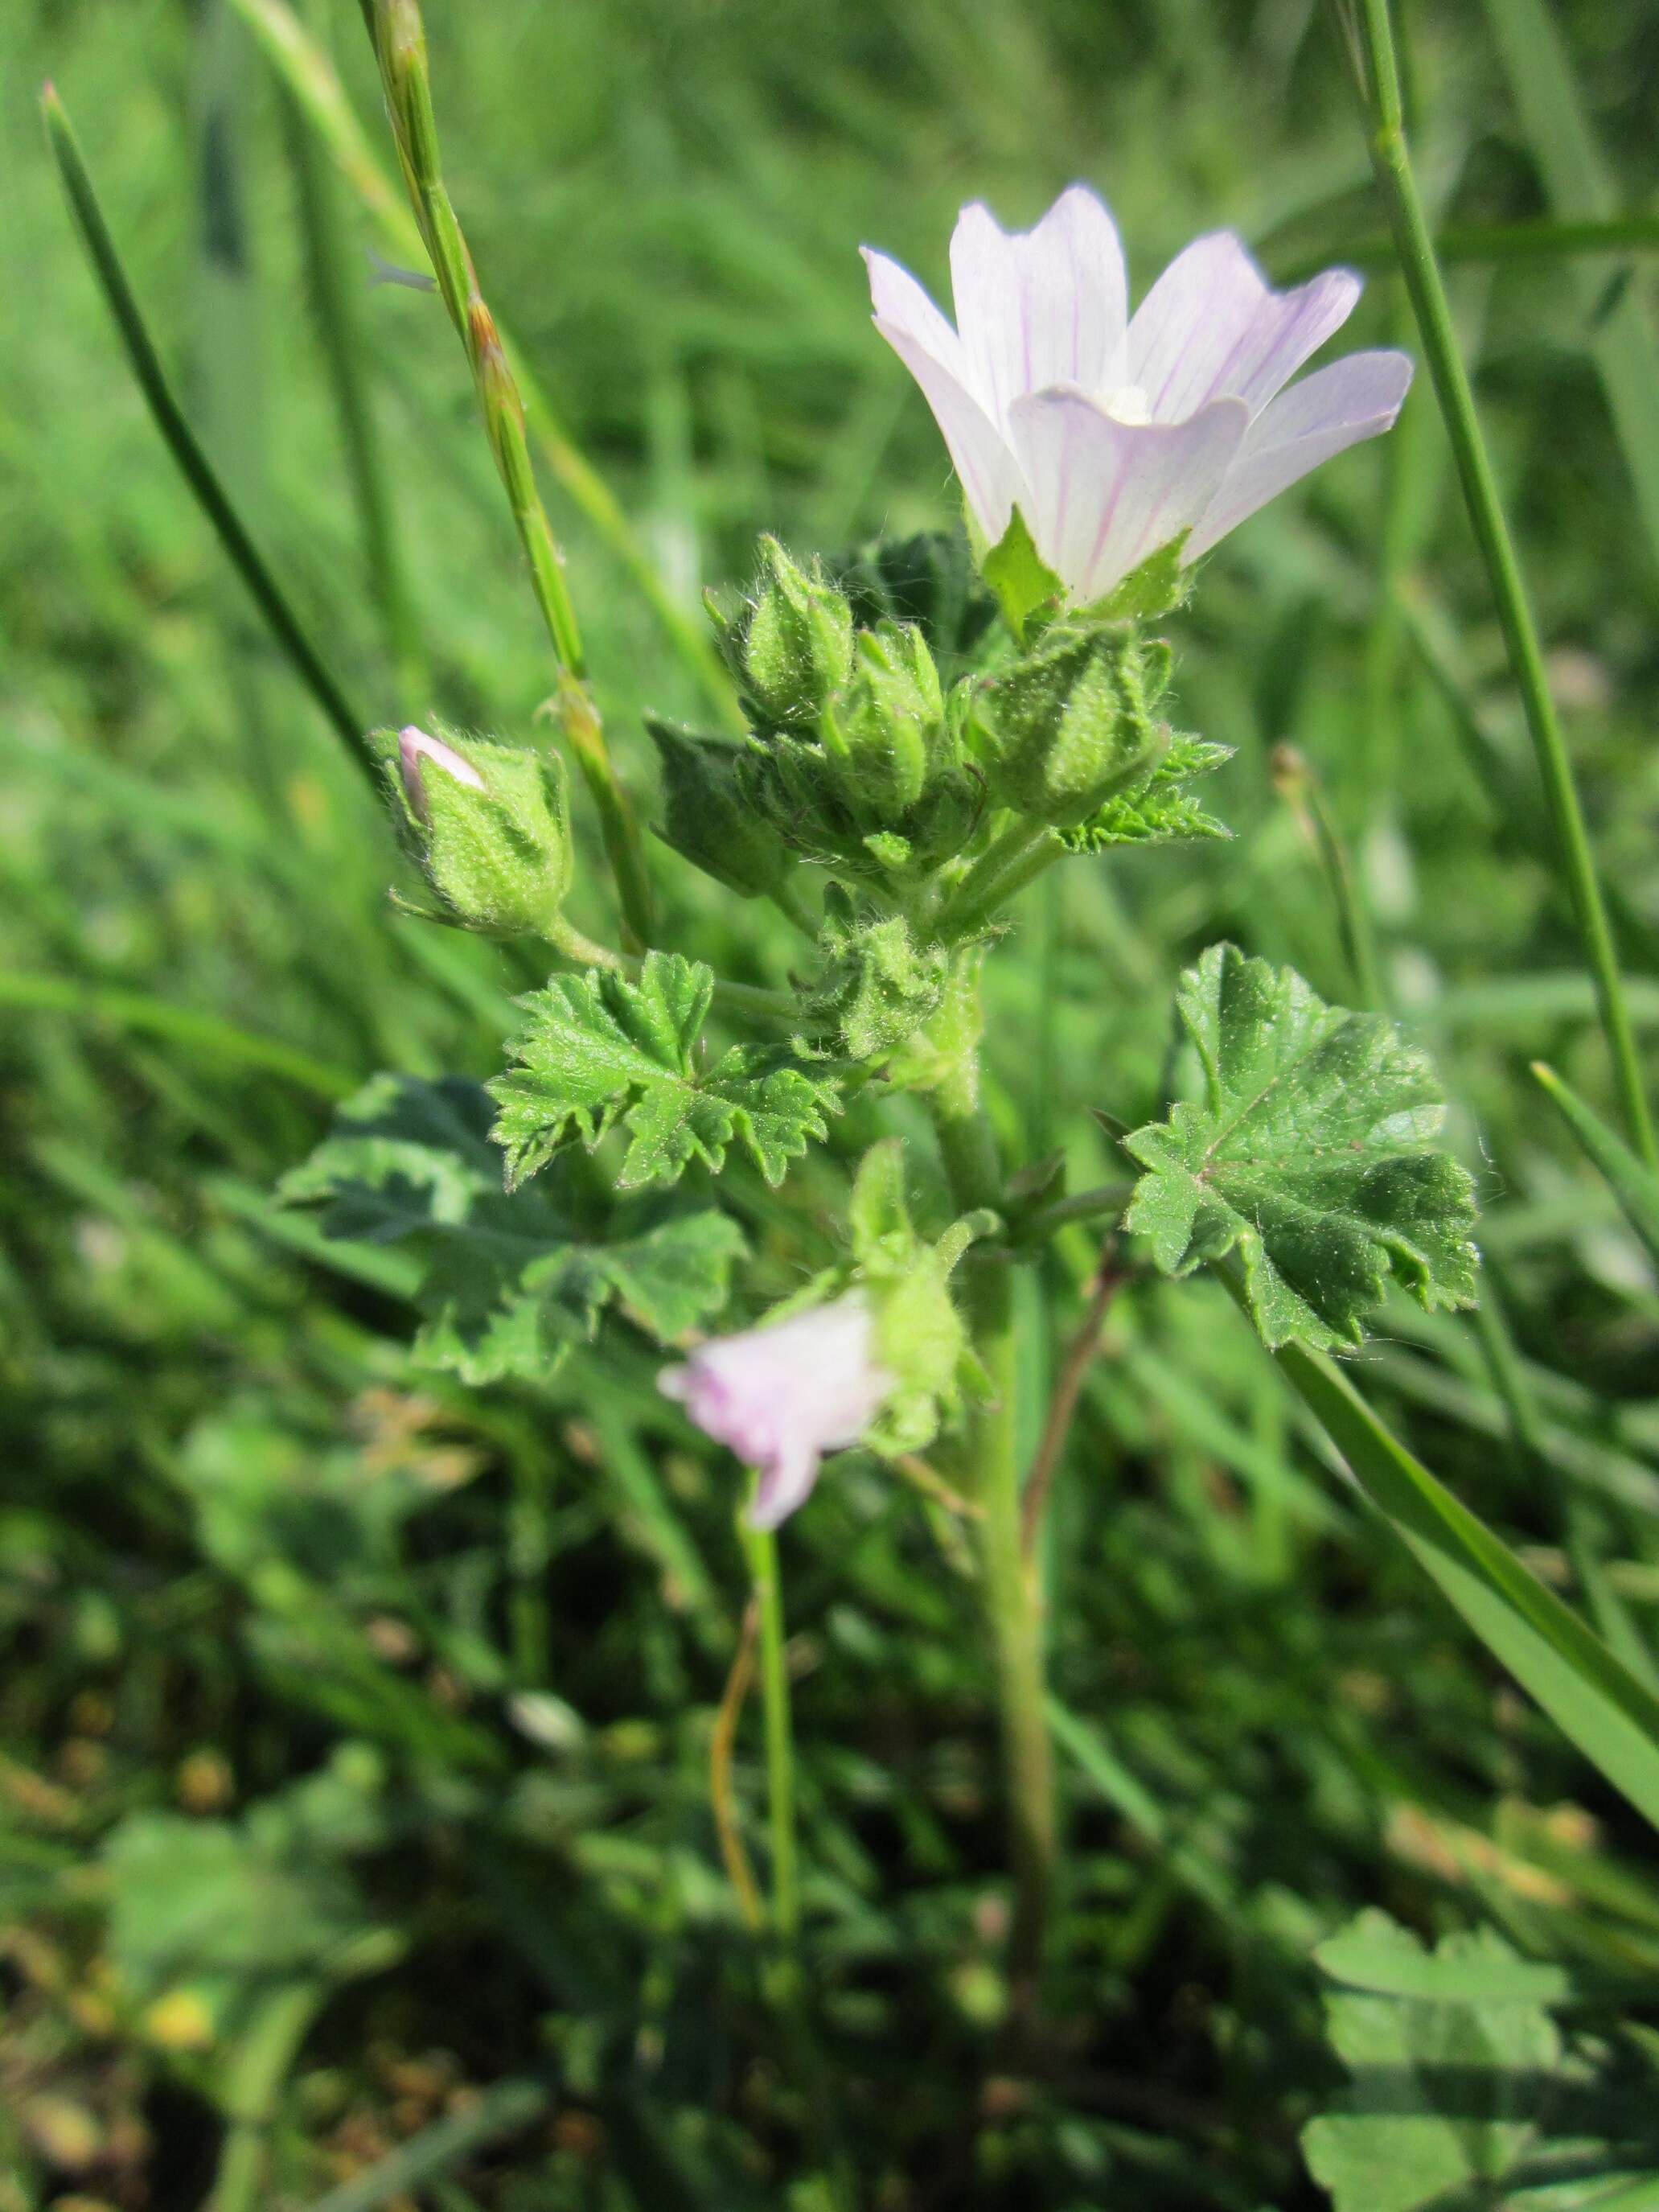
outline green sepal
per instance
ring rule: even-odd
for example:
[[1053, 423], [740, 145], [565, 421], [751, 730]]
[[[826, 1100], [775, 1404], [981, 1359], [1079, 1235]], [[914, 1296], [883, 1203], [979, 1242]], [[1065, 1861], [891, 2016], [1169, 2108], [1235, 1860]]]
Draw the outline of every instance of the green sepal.
[[1249, 1310], [1264, 1341], [1275, 1347], [1294, 1338], [1321, 1350], [1362, 1342], [1364, 1316], [1380, 1302], [1390, 1272], [1425, 1310], [1468, 1306], [1475, 1297], [1473, 1182], [1461, 1165], [1432, 1143], [1444, 1120], [1444, 1103], [1431, 1062], [1385, 1018], [1325, 1005], [1299, 976], [1224, 945], [1212, 947], [1183, 978], [1176, 1003], [1203, 1071], [1203, 1101], [1176, 1103], [1167, 1121], [1137, 1130], [1124, 1144], [1146, 1172], [1137, 1184], [1125, 1226], [1148, 1239], [1159, 1269], [1178, 1277], [1239, 1252]]
[[1232, 757], [1232, 748], [1186, 733], [1172, 732], [1167, 751], [1144, 780], [1109, 799], [1088, 819], [1061, 833], [1068, 848], [1076, 853], [1097, 852], [1117, 846], [1231, 837], [1231, 830], [1202, 807], [1187, 787], [1194, 779], [1213, 772]]
[[1133, 622], [1157, 620], [1182, 605], [1191, 594], [1191, 571], [1183, 565], [1183, 554], [1191, 530], [1185, 526], [1175, 538], [1152, 553], [1126, 576], [1105, 597], [1085, 611], [1091, 620]]
[[794, 865], [794, 857], [745, 796], [738, 770], [744, 748], [721, 738], [701, 736], [657, 716], [647, 715], [646, 726], [659, 754], [665, 815], [658, 832], [666, 844], [708, 876], [744, 897], [778, 893]]
[[973, 691], [970, 712], [973, 737], [994, 802], [1064, 830], [1089, 820], [1112, 796], [1149, 779], [1170, 748], [1170, 732], [1153, 712], [1169, 682], [1172, 656], [1166, 642], [1109, 624], [1066, 620], [1050, 625], [1027, 653], [1005, 671], [981, 680]]
[[[459, 757], [482, 781], [477, 790], [424, 756], [416, 768], [422, 808], [414, 806], [400, 765], [400, 732], [386, 728], [370, 732], [368, 742], [379, 764], [398, 839], [423, 876], [441, 911], [435, 916], [454, 926], [501, 938], [549, 932], [557, 919], [571, 880], [573, 864], [565, 770], [560, 757], [544, 749], [456, 731], [434, 720], [429, 732]], [[423, 915], [424, 909], [405, 902], [406, 911]]]
[[663, 1200], [631, 1200], [601, 1214], [545, 1189], [504, 1194], [500, 1155], [489, 1141], [491, 1103], [480, 1086], [454, 1078], [434, 1082], [381, 1074], [337, 1109], [331, 1134], [280, 1186], [285, 1203], [323, 1206], [323, 1232], [334, 1240], [410, 1246], [424, 1262], [418, 1301], [424, 1318], [414, 1346], [416, 1358], [452, 1370], [474, 1387], [509, 1376], [545, 1377], [575, 1344], [592, 1337], [606, 1309], [617, 1309], [659, 1340], [671, 1343], [713, 1318], [727, 1301], [732, 1267], [746, 1249], [738, 1225], [714, 1208], [666, 1210]]
[[928, 1021], [942, 1003], [949, 971], [949, 956], [943, 947], [917, 942], [906, 919], [869, 908], [836, 884], [827, 888], [818, 943], [819, 968], [802, 1002], [805, 1033], [832, 1043], [840, 1055], [856, 1063], [868, 1060], [902, 1045]]
[[1022, 512], [1016, 506], [1001, 538], [984, 554], [981, 562], [981, 574], [999, 602], [1006, 622], [1017, 641], [1025, 642], [1027, 626], [1047, 610], [1057, 608], [1064, 602], [1065, 588], [1060, 580], [1040, 558]]
[[866, 1152], [856, 1175], [848, 1212], [854, 1280], [872, 1303], [878, 1361], [896, 1378], [896, 1387], [864, 1440], [870, 1449], [888, 1454], [923, 1449], [960, 1411], [964, 1384], [976, 1367], [967, 1327], [951, 1295], [948, 1279], [969, 1243], [997, 1227], [996, 1217], [981, 1212], [963, 1218], [933, 1244], [921, 1237], [912, 1224], [905, 1196], [902, 1141], [890, 1137]]
[[674, 954], [647, 954], [636, 981], [605, 969], [556, 977], [520, 1002], [528, 1018], [511, 1044], [512, 1064], [486, 1086], [499, 1109], [493, 1134], [506, 1154], [509, 1189], [532, 1176], [566, 1145], [578, 1141], [591, 1151], [617, 1126], [630, 1139], [617, 1182], [622, 1191], [673, 1183], [695, 1160], [717, 1175], [732, 1141], [739, 1142], [771, 1184], [781, 1182], [790, 1162], [827, 1135], [827, 1115], [840, 1109], [836, 1081], [823, 1067], [785, 1049], [736, 1044], [709, 1067], [699, 1066], [696, 1046], [714, 988], [712, 970]]
[[918, 800], [894, 820], [884, 823], [863, 787], [858, 768], [850, 757], [830, 752], [821, 744], [775, 733], [750, 745], [738, 763], [739, 789], [757, 815], [795, 855], [854, 882], [884, 883], [900, 891], [923, 880], [969, 842], [984, 808], [983, 787], [967, 766], [951, 766], [933, 776]]

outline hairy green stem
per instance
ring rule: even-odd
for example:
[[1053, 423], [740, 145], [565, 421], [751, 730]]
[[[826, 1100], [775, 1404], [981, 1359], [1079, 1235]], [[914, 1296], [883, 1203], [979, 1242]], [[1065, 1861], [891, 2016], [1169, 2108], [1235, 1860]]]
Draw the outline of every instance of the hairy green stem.
[[974, 935], [1003, 906], [1066, 851], [1058, 834], [1046, 824], [1016, 817], [993, 841], [946, 901], [934, 923], [935, 933], [943, 942], [957, 942]]
[[1659, 1163], [1637, 1042], [1628, 1014], [1603, 898], [1568, 755], [1547, 684], [1540, 645], [1457, 342], [1431, 233], [1409, 155], [1388, 0], [1358, 0], [1355, 31], [1371, 155], [1474, 527], [1486, 564], [1553, 823], [1583, 946], [1590, 969], [1625, 1117], [1638, 1150], [1650, 1164]]
[[[1036, 1996], [1056, 1847], [1053, 1765], [1044, 1705], [1041, 1594], [1036, 1565], [1024, 1553], [1018, 1448], [1013, 1285], [1007, 1267], [980, 1266], [966, 1273], [964, 1297], [975, 1348], [990, 1379], [991, 1400], [973, 1409], [966, 1442], [963, 1473], [981, 1516], [977, 1522], [984, 1601], [995, 1660], [1015, 1898], [1008, 1957], [1015, 2015], [1028, 2014]], [[966, 1049], [951, 1079], [927, 1096], [954, 1201], [963, 1212], [998, 1205], [1002, 1194], [1002, 1173], [994, 1137], [980, 1099], [977, 1054]]]
[[380, 775], [364, 743], [365, 726], [323, 662], [242, 521], [173, 392], [101, 211], [65, 108], [50, 82], [42, 90], [42, 110], [48, 141], [84, 246], [149, 412], [174, 461], [277, 642], [362, 772], [379, 793]]
[[739, 1527], [758, 1611], [758, 1645], [767, 1776], [773, 1929], [785, 1954], [793, 1952], [799, 1936], [800, 1920], [793, 1733], [783, 1611], [775, 1535], [751, 1528], [745, 1519]]
[[[644, 954], [617, 950], [592, 940], [560, 915], [547, 929], [544, 940], [563, 958], [576, 966], [605, 968], [636, 980], [643, 966]], [[792, 994], [716, 977], [714, 985], [714, 1002], [725, 1011], [754, 1018], [793, 1022], [799, 1018], [799, 1003]]]
[[1111, 1215], [1121, 1215], [1128, 1204], [1134, 1186], [1121, 1183], [1095, 1187], [1060, 1199], [1034, 1212], [1018, 1226], [1014, 1242], [1022, 1249], [1047, 1242], [1065, 1227]]

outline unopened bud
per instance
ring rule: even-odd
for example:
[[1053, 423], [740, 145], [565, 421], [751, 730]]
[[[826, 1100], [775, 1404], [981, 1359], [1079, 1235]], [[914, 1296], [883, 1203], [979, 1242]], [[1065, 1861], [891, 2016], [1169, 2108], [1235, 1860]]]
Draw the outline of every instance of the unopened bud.
[[1167, 644], [1113, 624], [1060, 623], [1044, 632], [1036, 647], [1006, 672], [983, 684], [973, 703], [973, 723], [992, 796], [996, 802], [1062, 830], [1091, 817], [1109, 798], [1151, 771], [1169, 745], [1169, 730], [1152, 712], [1170, 679], [1170, 652]]
[[824, 709], [822, 729], [825, 750], [843, 761], [849, 796], [858, 811], [884, 825], [892, 824], [920, 800], [935, 773], [955, 765], [955, 749], [946, 729], [944, 698], [936, 667], [919, 628], [884, 622], [875, 629], [858, 634], [850, 681]]
[[451, 731], [439, 736], [410, 725], [397, 733], [377, 732], [370, 740], [381, 761], [401, 840], [440, 903], [437, 919], [496, 936], [546, 933], [558, 918], [572, 866], [564, 773], [558, 757], [532, 748]]
[[775, 726], [816, 722], [833, 694], [847, 681], [852, 660], [854, 616], [846, 595], [814, 563], [810, 572], [794, 562], [775, 538], [762, 538], [763, 572], [746, 616], [730, 623], [712, 609], [721, 629], [720, 646], [744, 690], [765, 719]]

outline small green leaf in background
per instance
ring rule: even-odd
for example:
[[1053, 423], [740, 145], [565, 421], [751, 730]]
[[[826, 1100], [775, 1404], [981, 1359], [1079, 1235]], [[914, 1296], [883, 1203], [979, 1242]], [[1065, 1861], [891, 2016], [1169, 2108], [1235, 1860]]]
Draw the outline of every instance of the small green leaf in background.
[[1231, 747], [1184, 733], [1174, 734], [1168, 751], [1143, 784], [1108, 799], [1095, 816], [1060, 835], [1073, 852], [1095, 852], [1121, 845], [1231, 837], [1227, 826], [1204, 810], [1186, 787], [1193, 779], [1213, 772], [1231, 757]]
[[1464, 1169], [1431, 1144], [1443, 1121], [1444, 1104], [1431, 1063], [1383, 1017], [1326, 1006], [1299, 976], [1224, 945], [1212, 946], [1182, 979], [1176, 1006], [1203, 1067], [1205, 1099], [1176, 1103], [1167, 1121], [1139, 1129], [1124, 1141], [1147, 1173], [1138, 1184], [1126, 1225], [1149, 1239], [1159, 1268], [1177, 1276], [1240, 1250], [1250, 1315], [1269, 1346], [1297, 1339], [1322, 1349], [1362, 1341], [1364, 1316], [1380, 1301], [1390, 1271], [1425, 1309], [1468, 1305], [1475, 1294], [1473, 1185]]
[[[1537, 2003], [1474, 1996], [1422, 1998], [1342, 1990], [1326, 1997], [1328, 2033], [1351, 2081], [1303, 2132], [1303, 2147], [1311, 2173], [1332, 2194], [1337, 2212], [1414, 2212], [1475, 2183], [1498, 2183], [1538, 2141], [1552, 2102], [1567, 2083], [1562, 2039], [1550, 2014]], [[1452, 1990], [1464, 1969], [1477, 1986], [1524, 1964], [1502, 1939], [1489, 1930], [1445, 1937], [1431, 1958], [1408, 1932], [1371, 1913], [1361, 1916], [1338, 1942], [1391, 1945], [1401, 1969], [1439, 1970], [1440, 1985]]]
[[739, 1227], [715, 1208], [665, 1213], [661, 1205], [636, 1200], [617, 1208], [599, 1228], [574, 1219], [544, 1192], [505, 1194], [499, 1152], [489, 1140], [490, 1103], [479, 1086], [453, 1079], [434, 1084], [381, 1075], [341, 1109], [331, 1134], [282, 1186], [289, 1202], [326, 1202], [324, 1227], [331, 1237], [380, 1243], [411, 1238], [428, 1261], [419, 1299], [426, 1318], [416, 1344], [416, 1356], [454, 1370], [474, 1386], [511, 1374], [546, 1376], [574, 1342], [592, 1337], [604, 1309], [617, 1305], [654, 1336], [671, 1342], [709, 1317], [726, 1302], [732, 1266], [745, 1249]]
[[734, 1137], [748, 1151], [769, 1183], [781, 1182], [789, 1160], [805, 1155], [810, 1139], [824, 1138], [836, 1094], [832, 1081], [777, 1048], [733, 1046], [706, 1072], [697, 1069], [695, 1048], [714, 988], [711, 970], [675, 954], [648, 953], [637, 983], [605, 969], [556, 977], [522, 1002], [531, 1018], [513, 1044], [514, 1064], [487, 1086], [500, 1108], [494, 1135], [507, 1154], [509, 1189], [538, 1172], [563, 1145], [578, 1140], [591, 1150], [619, 1122], [632, 1137], [617, 1182], [623, 1191], [673, 1182], [695, 1159], [718, 1173]]
[[860, 626], [872, 629], [884, 620], [919, 625], [936, 660], [954, 665], [969, 660], [995, 620], [998, 605], [981, 577], [964, 531], [921, 532], [902, 538], [880, 538], [835, 562], [836, 576], [852, 602]]
[[1316, 1949], [1317, 1962], [1341, 1987], [1326, 1996], [1327, 2034], [1350, 2080], [1301, 2136], [1307, 2166], [1341, 2212], [1474, 2212], [1474, 2208], [1534, 2208], [1539, 2212], [1634, 2212], [1657, 2201], [1653, 2059], [1638, 2040], [1559, 2027], [1549, 2007], [1584, 1999], [1559, 1967], [1523, 1957], [1492, 1929], [1446, 1936], [1432, 1952], [1381, 1911], [1365, 1911]]
[[112, 1830], [101, 1856], [111, 1900], [110, 1950], [123, 1995], [141, 2008], [184, 1990], [200, 2006], [206, 2033], [235, 2027], [272, 1979], [329, 1972], [347, 1965], [371, 1925], [348, 1862], [387, 1841], [387, 1818], [380, 1799], [384, 1779], [374, 1755], [362, 1746], [342, 1746], [320, 1772], [264, 1800], [240, 1820], [203, 1820], [151, 1808], [131, 1812]]

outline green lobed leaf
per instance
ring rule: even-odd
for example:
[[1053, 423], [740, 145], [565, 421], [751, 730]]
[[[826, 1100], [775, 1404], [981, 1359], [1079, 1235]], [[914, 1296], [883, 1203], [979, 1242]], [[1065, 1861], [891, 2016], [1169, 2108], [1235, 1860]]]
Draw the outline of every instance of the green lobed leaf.
[[1471, 1990], [1463, 1998], [1334, 1992], [1326, 2001], [1328, 2037], [1351, 2078], [1327, 2112], [1310, 2124], [1301, 2139], [1310, 2172], [1332, 2195], [1337, 2212], [1408, 2212], [1449, 2200], [1449, 2192], [1500, 2182], [1538, 2141], [1557, 2093], [1571, 2086], [1579, 2070], [1565, 2062], [1561, 2036], [1548, 2013], [1536, 2003], [1485, 2001], [1475, 1993], [1482, 1985], [1526, 1964], [1492, 1930], [1447, 1936], [1431, 1957], [1407, 1931], [1392, 1928], [1382, 1914], [1368, 1914], [1347, 1933], [1378, 1942], [1378, 1922], [1389, 1928], [1402, 1972], [1408, 1962], [1449, 1990], [1467, 1972]]
[[1176, 1005], [1204, 1068], [1204, 1101], [1177, 1103], [1166, 1121], [1135, 1131], [1125, 1146], [1147, 1172], [1137, 1185], [1126, 1225], [1147, 1238], [1162, 1271], [1182, 1276], [1239, 1250], [1249, 1312], [1265, 1341], [1273, 1347], [1295, 1339], [1322, 1349], [1362, 1341], [1364, 1316], [1382, 1299], [1389, 1271], [1425, 1309], [1468, 1305], [1475, 1293], [1473, 1186], [1464, 1169], [1431, 1143], [1443, 1121], [1444, 1105], [1431, 1061], [1384, 1018], [1325, 1005], [1299, 976], [1224, 945], [1212, 947], [1183, 978]]
[[499, 1108], [493, 1135], [506, 1154], [509, 1190], [538, 1172], [563, 1146], [579, 1141], [591, 1150], [619, 1123], [631, 1139], [617, 1180], [624, 1191], [674, 1182], [695, 1159], [717, 1174], [733, 1140], [742, 1143], [769, 1183], [781, 1182], [788, 1164], [827, 1134], [827, 1115], [839, 1108], [834, 1080], [786, 1049], [737, 1044], [706, 1070], [697, 1066], [696, 1042], [714, 991], [711, 970], [675, 954], [647, 953], [637, 982], [601, 969], [558, 977], [520, 1002], [531, 1018], [513, 1043], [514, 1064], [486, 1087]]
[[424, 1317], [416, 1354], [479, 1386], [509, 1375], [546, 1376], [574, 1343], [592, 1337], [605, 1309], [617, 1306], [660, 1340], [672, 1341], [714, 1316], [727, 1301], [732, 1268], [745, 1248], [739, 1227], [713, 1207], [664, 1215], [659, 1202], [623, 1205], [597, 1231], [542, 1192], [507, 1194], [502, 1190], [500, 1155], [489, 1139], [490, 1103], [479, 1086], [453, 1079], [433, 1084], [382, 1075], [341, 1109], [333, 1133], [282, 1186], [285, 1200], [325, 1204], [324, 1231], [332, 1237], [375, 1243], [413, 1239], [427, 1261], [419, 1297]]
[[1094, 817], [1060, 834], [1073, 852], [1095, 852], [1121, 845], [1231, 837], [1228, 826], [1205, 811], [1186, 787], [1193, 779], [1213, 772], [1232, 757], [1231, 747], [1184, 733], [1174, 733], [1167, 753], [1142, 784], [1108, 799]]

